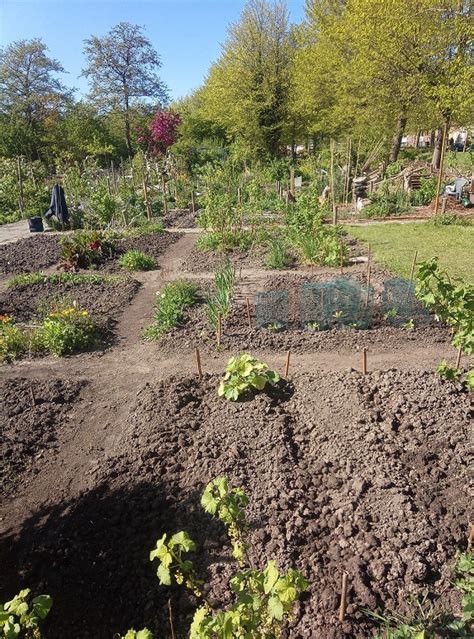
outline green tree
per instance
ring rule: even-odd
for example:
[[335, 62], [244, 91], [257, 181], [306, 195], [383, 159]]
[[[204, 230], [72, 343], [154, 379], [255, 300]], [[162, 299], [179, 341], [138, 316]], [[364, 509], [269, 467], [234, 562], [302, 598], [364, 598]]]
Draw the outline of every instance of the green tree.
[[23, 154], [35, 160], [39, 155], [48, 118], [57, 118], [67, 104], [71, 102], [71, 91], [66, 89], [57, 76], [65, 71], [60, 63], [47, 55], [48, 49], [41, 39], [16, 41], [0, 50], [0, 117], [7, 130], [2, 131], [0, 146], [8, 155]]
[[103, 37], [92, 36], [85, 41], [84, 53], [88, 63], [81, 73], [90, 80], [90, 97], [101, 109], [118, 110], [122, 113], [126, 143], [129, 156], [133, 155], [131, 126], [132, 106], [138, 102], [151, 98], [156, 106], [162, 106], [167, 100], [167, 88], [156, 72], [161, 66], [160, 58], [148, 39], [144, 36], [142, 27], [122, 21]]
[[232, 138], [241, 137], [251, 144], [262, 154], [276, 155], [280, 152], [287, 123], [289, 95], [291, 88], [291, 61], [294, 48], [285, 3], [271, 4], [265, 0], [249, 0], [238, 22], [230, 26], [227, 39], [220, 58], [211, 68], [202, 91], [203, 116], [223, 127]]

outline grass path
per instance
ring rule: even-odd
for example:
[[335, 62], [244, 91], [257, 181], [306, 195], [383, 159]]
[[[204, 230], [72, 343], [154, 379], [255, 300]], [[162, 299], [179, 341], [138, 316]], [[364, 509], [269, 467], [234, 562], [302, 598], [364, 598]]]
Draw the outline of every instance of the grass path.
[[436, 227], [428, 223], [399, 224], [398, 223], [380, 225], [356, 226], [346, 225], [345, 230], [351, 235], [362, 242], [369, 243], [376, 260], [388, 269], [405, 277], [409, 276], [414, 253], [418, 250], [418, 261], [437, 256], [441, 265], [445, 267], [449, 274], [454, 277], [461, 277], [469, 282], [474, 283], [474, 227], [452, 226]]

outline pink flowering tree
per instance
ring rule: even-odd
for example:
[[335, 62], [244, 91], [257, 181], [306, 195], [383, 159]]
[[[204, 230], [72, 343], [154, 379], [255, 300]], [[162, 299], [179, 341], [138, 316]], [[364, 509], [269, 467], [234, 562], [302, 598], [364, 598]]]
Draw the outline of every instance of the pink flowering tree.
[[169, 147], [173, 145], [178, 136], [178, 128], [181, 122], [181, 115], [168, 111], [157, 111], [150, 124], [147, 128], [139, 128], [137, 141], [146, 154], [152, 157], [157, 158], [164, 157]]

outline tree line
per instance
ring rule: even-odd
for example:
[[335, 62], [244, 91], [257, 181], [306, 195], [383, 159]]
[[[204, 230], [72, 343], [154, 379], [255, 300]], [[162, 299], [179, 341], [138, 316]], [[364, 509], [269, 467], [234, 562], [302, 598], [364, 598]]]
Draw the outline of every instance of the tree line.
[[[291, 25], [284, 1], [249, 0], [237, 22], [230, 25], [220, 56], [210, 68], [201, 88], [168, 107], [181, 117], [178, 151], [188, 156], [210, 148], [232, 146], [234, 153], [249, 160], [281, 157], [301, 144], [312, 150], [325, 140], [347, 136], [382, 146], [389, 162], [397, 160], [403, 134], [432, 130], [435, 149], [439, 156], [443, 128], [474, 125], [474, 25], [470, 0], [306, 0], [304, 22]], [[132, 156], [137, 148], [136, 129], [147, 125], [157, 110], [168, 106], [168, 91], [158, 74], [162, 62], [141, 27], [122, 22], [103, 37], [93, 36], [85, 41], [83, 74], [89, 81], [89, 95], [79, 102], [58, 79], [62, 64], [48, 56], [46, 45], [39, 39], [12, 43], [0, 52], [0, 154], [10, 157], [20, 154], [33, 159], [59, 156], [78, 160], [91, 155], [100, 160]]]

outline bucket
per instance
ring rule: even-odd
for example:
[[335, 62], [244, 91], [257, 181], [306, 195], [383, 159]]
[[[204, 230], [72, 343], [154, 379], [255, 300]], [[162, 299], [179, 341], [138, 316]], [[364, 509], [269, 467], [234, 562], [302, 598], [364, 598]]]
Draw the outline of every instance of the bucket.
[[44, 230], [43, 221], [41, 216], [35, 216], [28, 219], [28, 223], [30, 232], [43, 232]]

